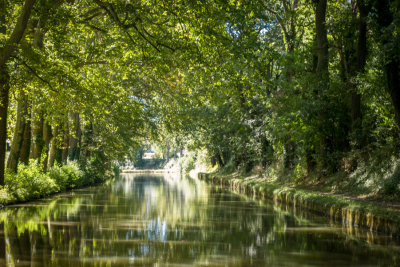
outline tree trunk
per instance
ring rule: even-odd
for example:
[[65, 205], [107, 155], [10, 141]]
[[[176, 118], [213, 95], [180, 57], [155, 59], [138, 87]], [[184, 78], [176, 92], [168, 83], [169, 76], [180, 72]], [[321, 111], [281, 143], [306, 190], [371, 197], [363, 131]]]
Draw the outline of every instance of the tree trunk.
[[[7, 117], [9, 98], [9, 91], [10, 87], [9, 82], [9, 75], [7, 67], [7, 63], [16, 49], [17, 44], [20, 42], [26, 28], [34, 4], [36, 0], [26, 0], [22, 8], [17, 21], [8, 40], [6, 42], [0, 51], [0, 185], [4, 185], [5, 158], [5, 154], [7, 135]], [[7, 30], [6, 25], [6, 7], [5, 1], [1, 1], [0, 21], [1, 25], [0, 29], [0, 33], [6, 34]]]
[[[387, 0], [380, 0], [376, 2], [377, 20], [379, 27], [379, 32], [381, 35], [382, 50], [384, 51], [385, 55], [385, 61], [386, 63], [384, 67], [387, 85], [387, 89], [390, 94], [392, 102], [394, 108], [395, 118], [399, 132], [400, 134], [400, 86], [399, 67], [400, 61], [397, 54], [385, 47], [389, 43], [393, 42], [393, 38], [397, 38], [393, 36], [393, 32], [395, 28], [389, 29], [388, 28], [393, 22], [394, 16], [391, 9], [391, 1]], [[398, 12], [398, 9], [393, 12]], [[388, 30], [393, 31], [388, 33]], [[381, 33], [386, 32], [383, 34]]]
[[170, 161], [169, 160], [170, 148], [168, 140], [166, 143], [166, 162]]
[[[355, 71], [355, 75], [359, 74], [364, 72], [366, 63], [367, 53], [367, 17], [369, 12], [363, 0], [358, 0], [357, 3], [359, 16], [358, 21], [358, 27], [357, 50], [357, 57]], [[353, 129], [361, 129], [361, 122], [362, 118], [361, 107], [361, 96], [358, 92], [357, 85], [353, 85], [351, 99], [351, 109], [352, 125]]]
[[312, 175], [310, 174], [314, 171], [317, 164], [317, 163], [314, 157], [315, 152], [314, 148], [310, 145], [306, 146], [306, 152], [305, 150], [306, 156], [307, 174], [308, 175]]
[[4, 185], [5, 158], [6, 152], [7, 128], [7, 121], [8, 107], [9, 95], [8, 97], [10, 87], [9, 82], [9, 76], [6, 65], [0, 67], [0, 102], [1, 100], [0, 107], [0, 185]]
[[7, 168], [13, 171], [13, 172], [17, 172], [18, 163], [23, 142], [24, 132], [26, 126], [26, 122], [28, 113], [28, 97], [25, 92], [21, 92], [18, 100], [17, 111], [17, 118], [10, 152], [7, 163]]
[[215, 157], [217, 161], [219, 166], [222, 167], [224, 166], [224, 163], [222, 159], [221, 154], [219, 151], [218, 153], [216, 153]]
[[[286, 77], [288, 84], [292, 84], [293, 79], [295, 75], [294, 68], [290, 67], [295, 65], [294, 58], [292, 55], [294, 51], [297, 32], [295, 20], [295, 16], [294, 15], [298, 6], [298, 1], [294, 0], [293, 5], [291, 10], [286, 10], [284, 11], [292, 13], [288, 30], [283, 32], [286, 32], [287, 52], [289, 56], [288, 60], [289, 66], [286, 71]], [[288, 170], [292, 170], [295, 165], [295, 159], [296, 143], [292, 140], [290, 135], [286, 136], [284, 151], [285, 149], [284, 160], [284, 168]]]
[[[26, 28], [34, 5], [37, 0], [25, 0], [24, 4], [22, 8], [16, 24], [9, 38], [6, 42], [4, 46], [1, 50], [0, 57], [0, 69], [2, 69], [7, 63], [16, 49], [17, 45], [20, 41], [24, 33]], [[1, 17], [5, 16], [5, 14], [0, 14]], [[5, 30], [4, 26], [1, 30]], [[5, 21], [3, 18], [0, 20]], [[4, 8], [2, 11], [6, 11]]]
[[295, 145], [294, 141], [288, 141], [288, 142], [285, 146], [285, 151], [284, 164], [284, 168], [288, 170], [292, 170], [294, 168], [295, 164]]
[[81, 140], [81, 134], [82, 136], [80, 125], [80, 118], [78, 113], [72, 113], [71, 115], [72, 119], [72, 123], [73, 127], [72, 132], [69, 139], [69, 150], [68, 152], [70, 161], [71, 160], [75, 160], [79, 159], [79, 151], [80, 147], [79, 144]]
[[[326, 16], [327, 0], [314, 0], [316, 3], [316, 8], [315, 21], [316, 29], [317, 59], [316, 74], [318, 81], [317, 87], [317, 91], [322, 100], [324, 101], [326, 96], [323, 92], [327, 90], [329, 86], [329, 59], [328, 42], [326, 24]], [[319, 121], [322, 135], [320, 141], [320, 151], [323, 168], [329, 167], [328, 159], [328, 155], [331, 149], [332, 141], [330, 135], [329, 129], [327, 129], [328, 119], [328, 115], [325, 107], [321, 107], [321, 109], [319, 112]]]
[[64, 126], [63, 139], [62, 156], [62, 163], [65, 164], [67, 163], [68, 156], [69, 144], [69, 131], [68, 116], [66, 116], [66, 118], [64, 121]]
[[393, 58], [392, 61], [385, 66], [386, 77], [387, 81], [387, 85], [392, 101], [394, 107], [395, 117], [397, 124], [398, 129], [400, 132], [400, 89], [399, 68], [399, 60], [397, 60]]
[[26, 165], [28, 165], [29, 161], [29, 157], [31, 144], [31, 121], [28, 119], [26, 122], [24, 130], [23, 140], [21, 149], [20, 154], [19, 160]]
[[[32, 149], [30, 157], [33, 159], [37, 160], [37, 162], [39, 162], [41, 155], [44, 143], [43, 138], [43, 120], [41, 112], [38, 112], [39, 117], [38, 117], [33, 114], [32, 117]], [[34, 111], [32, 108], [32, 113], [34, 113]]]
[[53, 136], [51, 139], [50, 143], [50, 147], [49, 158], [48, 165], [50, 168], [54, 166], [55, 158], [56, 160], [57, 150], [57, 143], [58, 127], [55, 127], [54, 130]]
[[50, 124], [46, 121], [43, 126], [43, 134], [44, 146], [44, 150], [42, 153], [44, 152], [44, 156], [42, 164], [43, 164], [43, 170], [46, 171], [48, 166], [49, 148], [50, 142], [52, 137], [52, 133]]
[[93, 143], [93, 133], [94, 129], [93, 128], [93, 124], [90, 122], [84, 126], [84, 130], [82, 136], [82, 156], [80, 159], [81, 164], [83, 164], [85, 165], [90, 158], [91, 154], [91, 148], [90, 148]]
[[328, 76], [329, 55], [328, 46], [328, 42], [326, 24], [326, 16], [327, 0], [313, 0], [317, 3], [315, 20], [316, 26], [316, 34], [317, 54], [318, 58], [316, 72], [321, 75], [321, 80], [325, 83], [327, 83], [329, 77]]

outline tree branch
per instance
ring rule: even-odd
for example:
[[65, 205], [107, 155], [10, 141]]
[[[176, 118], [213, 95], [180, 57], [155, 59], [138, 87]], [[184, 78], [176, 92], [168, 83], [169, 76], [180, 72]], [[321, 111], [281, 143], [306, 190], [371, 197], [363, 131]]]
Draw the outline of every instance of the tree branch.
[[41, 81], [47, 84], [52, 91], [54, 92], [58, 92], [58, 90], [55, 90], [52, 86], [50, 82], [44, 79], [37, 73], [35, 69], [34, 69], [30, 66], [24, 61], [20, 62], [35, 76]]
[[[154, 43], [148, 38], [145, 35], [142, 31], [140, 31], [135, 22], [127, 25], [123, 23], [122, 22], [119, 17], [111, 3], [107, 3], [103, 2], [100, 0], [95, 0], [95, 1], [101, 8], [105, 10], [108, 15], [122, 30], [128, 37], [132, 43], [136, 45], [136, 44], [131, 35], [128, 31], [129, 28], [133, 28], [139, 35], [142, 38], [156, 50], [161, 53], [161, 51], [157, 46], [157, 45], [165, 47], [171, 50], [171, 51], [175, 51], [174, 49], [169, 46], [157, 41]], [[151, 35], [147, 33], [150, 37], [151, 37]]]
[[288, 41], [290, 38], [290, 36], [286, 28], [283, 20], [281, 16], [274, 10], [264, 5], [265, 10], [266, 10], [271, 13], [275, 16], [278, 22], [281, 27], [284, 34], [284, 36], [286, 47], [289, 47]]
[[84, 24], [93, 29], [104, 33], [108, 33], [107, 30], [100, 28], [89, 23], [84, 23]]
[[90, 65], [103, 64], [108, 64], [108, 62], [104, 60], [105, 61], [90, 61], [79, 63], [74, 67], [79, 68], [80, 68], [86, 65]]
[[25, 30], [27, 26], [31, 13], [31, 12], [36, 1], [37, 0], [25, 0], [25, 2], [23, 6], [17, 22], [11, 34], [4, 47], [0, 51], [1, 51], [0, 56], [0, 66], [1, 66], [5, 65], [7, 61], [8, 61], [15, 50], [16, 49], [16, 45], [19, 43], [23, 36]]

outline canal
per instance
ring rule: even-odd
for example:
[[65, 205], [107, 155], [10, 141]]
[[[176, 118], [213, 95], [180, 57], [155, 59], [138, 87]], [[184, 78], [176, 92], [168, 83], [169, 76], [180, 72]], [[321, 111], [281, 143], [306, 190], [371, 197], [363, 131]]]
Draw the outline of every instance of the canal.
[[275, 205], [267, 201], [260, 201], [232, 193], [223, 188], [213, 186], [197, 180], [169, 174], [164, 175], [144, 174], [124, 174], [117, 179], [102, 185], [59, 195], [36, 202], [11, 206], [0, 211], [0, 266], [7, 266], [226, 266], [353, 266], [400, 265], [400, 250], [399, 241], [387, 236], [358, 229], [346, 229], [331, 223], [325, 218]]

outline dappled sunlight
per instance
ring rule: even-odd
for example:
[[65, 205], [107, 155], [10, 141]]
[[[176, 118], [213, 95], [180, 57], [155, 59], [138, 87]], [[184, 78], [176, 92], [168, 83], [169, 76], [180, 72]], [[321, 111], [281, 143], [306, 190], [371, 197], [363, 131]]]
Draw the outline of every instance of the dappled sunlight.
[[[105, 265], [152, 265], [156, 263], [168, 263], [181, 266], [256, 266], [284, 262], [290, 265], [296, 263], [312, 263], [318, 265], [322, 264], [319, 258], [334, 259], [339, 263], [364, 262], [391, 262], [397, 260], [391, 252], [374, 249], [365, 243], [357, 241], [348, 241], [346, 232], [341, 229], [319, 221], [319, 218], [292, 211], [284, 207], [274, 206], [268, 202], [257, 202], [247, 197], [236, 195], [219, 187], [210, 186], [202, 181], [174, 174], [157, 175], [153, 174], [124, 174], [113, 182], [101, 186], [78, 190], [74, 193], [58, 195], [54, 198], [31, 203], [15, 205], [0, 211], [0, 240], [4, 245], [5, 258], [9, 266], [33, 263], [40, 265], [67, 266], [76, 264], [80, 266]], [[333, 245], [336, 253], [331, 254]], [[393, 241], [380, 239], [388, 243]]]

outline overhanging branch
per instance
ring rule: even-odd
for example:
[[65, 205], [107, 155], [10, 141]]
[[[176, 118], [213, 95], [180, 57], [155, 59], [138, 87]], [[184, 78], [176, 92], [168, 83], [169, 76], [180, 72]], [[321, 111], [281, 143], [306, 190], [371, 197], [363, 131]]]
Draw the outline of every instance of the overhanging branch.
[[29, 71], [41, 81], [45, 83], [49, 86], [50, 90], [52, 90], [54, 92], [58, 92], [58, 90], [54, 89], [50, 82], [42, 78], [33, 67], [29, 66], [25, 61], [21, 61], [22, 65], [26, 67]]

